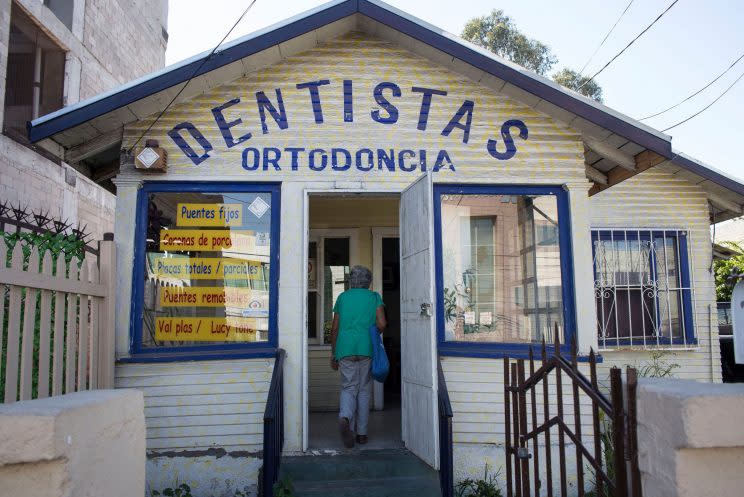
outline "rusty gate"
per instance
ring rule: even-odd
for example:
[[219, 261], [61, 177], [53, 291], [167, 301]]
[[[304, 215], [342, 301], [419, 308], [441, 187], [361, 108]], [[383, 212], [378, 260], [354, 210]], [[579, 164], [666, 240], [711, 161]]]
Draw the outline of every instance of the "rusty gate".
[[[558, 342], [548, 350], [544, 341], [541, 347], [540, 368], [535, 369], [535, 358], [531, 347], [528, 359], [504, 359], [505, 438], [507, 497], [552, 496], [566, 497], [570, 494], [582, 497], [642, 497], [637, 455], [635, 394], [637, 382], [636, 369], [627, 367], [625, 385], [619, 368], [610, 369], [609, 399], [601, 390], [597, 378], [597, 358], [593, 350], [588, 357], [589, 379], [579, 371], [577, 351], [574, 343], [570, 358], [563, 357]], [[582, 436], [582, 428], [591, 433]]]

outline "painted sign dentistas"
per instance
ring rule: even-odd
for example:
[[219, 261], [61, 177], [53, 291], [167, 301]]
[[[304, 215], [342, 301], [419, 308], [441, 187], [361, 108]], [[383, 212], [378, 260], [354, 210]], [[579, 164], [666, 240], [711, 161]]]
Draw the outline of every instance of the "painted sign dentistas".
[[[210, 109], [227, 149], [243, 144], [242, 167], [247, 171], [297, 171], [301, 169], [313, 171], [344, 171], [352, 169], [365, 172], [375, 169], [386, 171], [423, 171], [456, 170], [447, 150], [442, 149], [433, 154], [423, 149], [367, 148], [356, 149], [311, 147], [259, 148], [247, 146], [253, 135], [250, 131], [236, 137], [232, 129], [244, 123], [240, 117], [228, 121], [224, 114], [226, 110], [240, 103], [239, 96]], [[184, 121], [173, 127], [167, 134], [194, 165], [199, 165], [209, 158], [215, 146], [192, 122]], [[385, 126], [397, 123], [401, 114], [396, 103], [403, 95], [403, 91], [397, 83], [379, 82], [372, 91], [377, 107], [363, 117]], [[273, 99], [263, 91], [255, 92], [255, 98], [262, 134], [269, 134], [271, 120], [281, 130], [289, 130], [291, 121], [285, 108], [282, 90], [276, 87]], [[509, 119], [500, 124], [501, 138], [489, 138], [483, 145], [484, 151], [497, 160], [508, 160], [515, 156], [517, 149], [512, 133], [515, 129], [521, 139], [528, 139], [528, 128], [521, 119]], [[464, 144], [468, 144], [475, 110], [475, 100], [465, 99], [439, 134], [449, 138], [456, 129]], [[411, 95], [420, 96], [417, 130], [427, 131], [431, 106], [447, 97], [448, 91], [415, 86], [410, 88]], [[332, 91], [334, 86], [329, 79], [297, 83], [294, 90], [307, 91], [315, 123], [321, 125], [324, 121], [321, 88], [328, 86], [324, 91]], [[355, 122], [353, 80], [343, 80], [340, 90], [343, 91], [343, 122], [348, 123]]]

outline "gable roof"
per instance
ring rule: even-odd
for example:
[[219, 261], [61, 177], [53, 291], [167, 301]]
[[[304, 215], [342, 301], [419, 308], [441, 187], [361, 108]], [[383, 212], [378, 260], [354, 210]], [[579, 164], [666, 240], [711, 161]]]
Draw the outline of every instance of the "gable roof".
[[[179, 101], [190, 98], [215, 82], [221, 84], [263, 66], [277, 62], [288, 55], [311, 47], [319, 42], [355, 28], [394, 38], [421, 54], [462, 70], [463, 66], [481, 72], [500, 84], [499, 88], [543, 112], [557, 115], [570, 126], [590, 135], [631, 156], [647, 150], [659, 155], [656, 164], [663, 161], [691, 174], [690, 179], [720, 199], [714, 205], [722, 214], [721, 219], [741, 215], [744, 202], [744, 183], [685, 155], [672, 150], [671, 137], [608, 107], [577, 93], [445, 31], [378, 0], [334, 0], [279, 23], [225, 44], [211, 56], [205, 52], [109, 91], [36, 119], [27, 125], [31, 142], [55, 142], [67, 150], [117, 130], [127, 124], [164, 109], [181, 84], [194, 77]], [[599, 156], [599, 167], [593, 169], [600, 174], [608, 173], [615, 164]]]

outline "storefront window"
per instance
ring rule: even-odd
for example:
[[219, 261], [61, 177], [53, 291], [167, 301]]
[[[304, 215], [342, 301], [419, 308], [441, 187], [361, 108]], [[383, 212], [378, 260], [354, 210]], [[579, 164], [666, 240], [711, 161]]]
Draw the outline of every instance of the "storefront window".
[[274, 341], [275, 291], [273, 278], [276, 249], [274, 201], [273, 192], [265, 187], [257, 189], [181, 191], [172, 185], [160, 192], [149, 184], [142, 193], [140, 208], [146, 209], [145, 254], [141, 261], [141, 332], [136, 335], [135, 352], [201, 350], [244, 347], [250, 344], [266, 344]]
[[529, 344], [543, 341], [552, 343], [557, 329], [560, 341], [564, 342], [564, 283], [562, 273], [562, 247], [560, 235], [559, 197], [553, 193], [533, 194], [505, 193], [470, 193], [468, 189], [447, 188], [435, 198], [439, 204], [439, 234], [441, 242], [440, 328], [444, 342], [461, 342]]

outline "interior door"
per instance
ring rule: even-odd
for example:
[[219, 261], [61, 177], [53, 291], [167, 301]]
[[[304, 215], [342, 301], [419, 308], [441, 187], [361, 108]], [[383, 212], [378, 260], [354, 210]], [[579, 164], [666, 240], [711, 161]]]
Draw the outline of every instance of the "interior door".
[[402, 193], [400, 206], [401, 328], [402, 431], [405, 446], [423, 460], [436, 469], [438, 464], [437, 394], [436, 353], [436, 340], [434, 310], [434, 261], [432, 177], [430, 173], [417, 180]]

